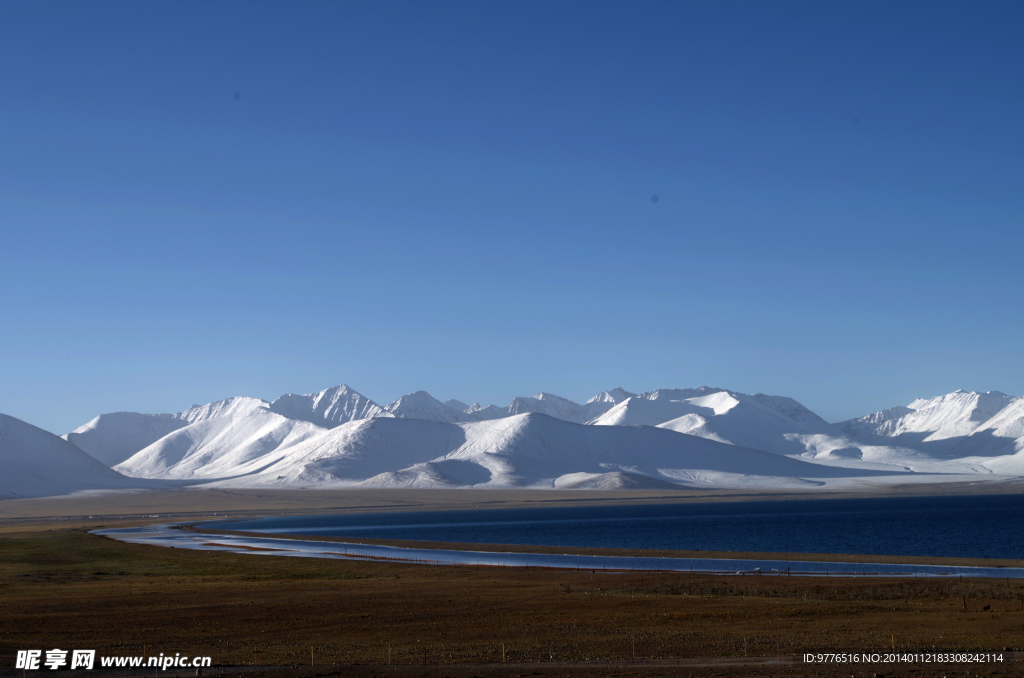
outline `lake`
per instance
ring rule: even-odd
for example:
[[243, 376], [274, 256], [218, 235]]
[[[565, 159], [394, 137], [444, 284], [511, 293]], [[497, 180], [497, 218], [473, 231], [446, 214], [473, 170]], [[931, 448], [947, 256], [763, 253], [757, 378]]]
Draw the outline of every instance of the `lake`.
[[419, 512], [363, 513], [275, 517], [222, 523], [225, 529], [282, 534], [501, 544], [718, 551], [817, 553], [1024, 559], [1024, 495], [985, 495], [979, 496], [902, 497], [618, 506], [599, 506]]

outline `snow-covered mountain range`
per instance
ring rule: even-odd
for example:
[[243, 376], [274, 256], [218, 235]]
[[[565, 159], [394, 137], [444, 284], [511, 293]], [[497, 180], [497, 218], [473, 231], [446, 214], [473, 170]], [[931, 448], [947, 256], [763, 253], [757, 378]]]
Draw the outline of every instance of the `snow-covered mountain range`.
[[790, 397], [740, 393], [721, 388], [663, 389], [637, 394], [618, 388], [600, 393], [582, 404], [546, 393], [516, 398], [506, 407], [439, 400], [420, 390], [382, 407], [344, 384], [311, 394], [286, 394], [273, 401], [240, 396], [170, 414], [113, 413], [101, 415], [61, 439], [10, 417], [0, 418], [0, 468], [12, 468], [0, 478], [0, 496], [35, 496], [87, 489], [139, 487], [161, 482], [246, 487], [451, 487], [616, 488], [691, 486], [716, 487], [846, 487], [898, 482], [1005, 480], [1024, 476], [1024, 400], [999, 393], [956, 392], [831, 425]]
[[[838, 423], [837, 427], [852, 436], [865, 441], [884, 441], [926, 451], [935, 456], [964, 456], [981, 452], [980, 438], [972, 438], [976, 432], [999, 429], [1005, 434], [996, 437], [1009, 438], [1013, 435], [1004, 425], [1011, 425], [1011, 420], [1020, 422], [1022, 400], [996, 391], [981, 393], [959, 391], [929, 399], [917, 399], [905, 407], [898, 407], [880, 411], [861, 418]], [[990, 427], [989, 422], [1002, 413], [1002, 418]]]
[[184, 411], [172, 414], [143, 414], [131, 412], [121, 412], [101, 415], [62, 437], [109, 466], [114, 466], [149, 445], [177, 430], [208, 419], [243, 417], [268, 404], [262, 400], [246, 397], [236, 397], [205, 405], [195, 405]]

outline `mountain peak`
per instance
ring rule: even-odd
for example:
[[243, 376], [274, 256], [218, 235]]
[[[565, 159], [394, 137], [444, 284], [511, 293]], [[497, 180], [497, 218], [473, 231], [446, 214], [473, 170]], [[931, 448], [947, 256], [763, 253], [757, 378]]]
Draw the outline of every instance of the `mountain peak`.
[[285, 417], [306, 421], [322, 426], [332, 428], [349, 421], [384, 416], [390, 416], [383, 408], [344, 384], [340, 384], [313, 394], [298, 394], [288, 393], [269, 404], [269, 409]]
[[715, 393], [728, 392], [727, 389], [723, 389], [714, 387], [702, 386], [695, 389], [685, 389], [665, 388], [643, 393], [636, 397], [652, 400], [662, 399], [669, 400], [686, 400], [692, 398], [715, 394]]
[[626, 391], [620, 387], [616, 387], [610, 390], [602, 392], [594, 396], [586, 402], [586, 404], [597, 403], [609, 403], [616, 404], [636, 395], [636, 394]]
[[395, 417], [406, 419], [418, 419], [437, 422], [453, 423], [466, 421], [470, 418], [464, 413], [453, 408], [439, 401], [425, 391], [418, 391], [402, 396], [388, 405], [384, 409]]
[[577, 404], [572, 401], [562, 397], [552, 394], [544, 392], [540, 392], [532, 397], [537, 400], [558, 402], [565, 403], [570, 403]]
[[943, 455], [960, 439], [968, 436], [1009, 405], [1014, 398], [998, 391], [978, 392], [958, 389], [953, 392], [931, 398], [917, 398], [905, 408], [892, 408], [840, 423], [840, 427], [850, 435], [858, 436], [893, 438], [909, 446], [923, 446]]
[[456, 399], [445, 400], [443, 404], [457, 411], [465, 412], [472, 407]]
[[507, 410], [509, 416], [533, 412], [542, 413], [560, 419], [581, 423], [587, 420], [586, 412], [582, 406], [568, 399], [542, 392], [532, 397], [518, 397], [513, 399]]
[[464, 410], [465, 414], [471, 419], [475, 421], [483, 421], [503, 418], [508, 416], [508, 408], [500, 408], [494, 405], [490, 405], [485, 408], [478, 403], [474, 402], [474, 404]]

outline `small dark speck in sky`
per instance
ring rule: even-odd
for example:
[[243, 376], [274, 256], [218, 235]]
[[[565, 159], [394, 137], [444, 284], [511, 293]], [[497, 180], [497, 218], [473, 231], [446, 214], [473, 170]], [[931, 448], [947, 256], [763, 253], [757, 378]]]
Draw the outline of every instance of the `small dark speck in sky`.
[[234, 100], [239, 101], [242, 97], [242, 95], [240, 91], [235, 91], [233, 95]]
[[660, 197], [656, 194], [652, 194], [650, 199], [652, 203], [657, 203], [660, 201]]

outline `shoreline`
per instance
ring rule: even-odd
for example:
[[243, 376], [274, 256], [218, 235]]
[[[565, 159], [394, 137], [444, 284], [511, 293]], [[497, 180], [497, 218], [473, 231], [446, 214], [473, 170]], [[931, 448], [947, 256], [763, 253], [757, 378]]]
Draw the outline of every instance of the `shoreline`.
[[[46, 527], [102, 529], [172, 523], [197, 525], [204, 522], [288, 515], [409, 512], [580, 506], [622, 506], [866, 498], [1019, 494], [1021, 483], [999, 485], [951, 483], [947, 485], [913, 486], [859, 492], [837, 491], [815, 492], [681, 489], [677, 491], [649, 490], [592, 491], [574, 490], [429, 490], [416, 489], [266, 490], [238, 490], [189, 488], [117, 493], [104, 493], [0, 501], [0, 534]], [[1024, 566], [1024, 559], [999, 559], [923, 556], [783, 552], [705, 551], [523, 545], [266, 534], [201, 528], [196, 531], [248, 537], [327, 541], [419, 549], [438, 549], [489, 552], [715, 559], [787, 560], [817, 562], [1004, 568]]]
[[495, 553], [661, 558], [729, 560], [751, 560], [862, 564], [905, 565], [997, 568], [1024, 568], [1024, 559], [1000, 559], [854, 554], [836, 554], [777, 552], [702, 551], [558, 546], [448, 542], [387, 539], [331, 537], [254, 532], [204, 528], [197, 525], [188, 525], [176, 529], [203, 534], [245, 537], [252, 539], [273, 539], [348, 544], [360, 544], [422, 550], [440, 550]]

